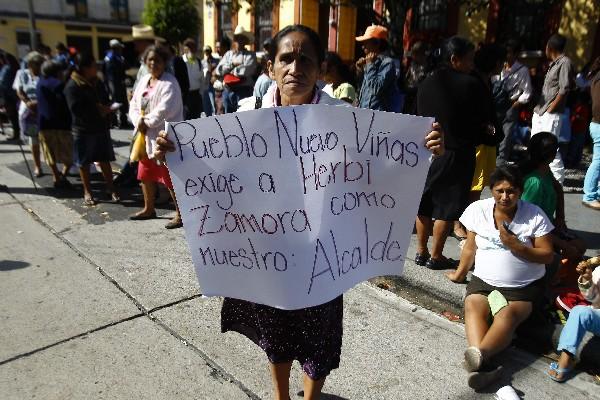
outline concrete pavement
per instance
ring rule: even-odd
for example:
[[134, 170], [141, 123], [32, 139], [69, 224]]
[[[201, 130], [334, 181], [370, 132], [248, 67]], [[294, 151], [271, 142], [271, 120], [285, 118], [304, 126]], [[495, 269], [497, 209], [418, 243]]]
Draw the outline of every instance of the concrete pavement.
[[[82, 208], [78, 192], [55, 199], [50, 191], [33, 191], [16, 147], [0, 140], [0, 183], [9, 186], [9, 193], [0, 193], [0, 297], [0, 394], [7, 399], [41, 398], [46, 399], [270, 399], [270, 380], [264, 355], [244, 337], [233, 333], [219, 334], [219, 298], [201, 298], [182, 231], [164, 230], [165, 219], [132, 223], [124, 218], [139, 205], [139, 197], [128, 196], [124, 206], [104, 202], [93, 208]], [[463, 327], [400, 297], [369, 284], [360, 284], [345, 296], [344, 344], [340, 369], [334, 371], [326, 382], [324, 399], [488, 399], [500, 385], [510, 383], [528, 399], [581, 399], [600, 398], [600, 384], [590, 375], [580, 374], [566, 384], [556, 384], [543, 376], [548, 361], [513, 348], [504, 357], [510, 371], [503, 381], [482, 393], [475, 393], [466, 386], [466, 374], [459, 365], [465, 344]], [[406, 281], [426, 282], [443, 297], [447, 292], [458, 298], [462, 286], [444, 283], [439, 274], [407, 264]], [[301, 373], [296, 364], [292, 376], [292, 396], [300, 391]], [[167, 208], [158, 213], [169, 216], [172, 211]], [[155, 250], [158, 242], [164, 250]], [[47, 176], [40, 181], [48, 185]]]

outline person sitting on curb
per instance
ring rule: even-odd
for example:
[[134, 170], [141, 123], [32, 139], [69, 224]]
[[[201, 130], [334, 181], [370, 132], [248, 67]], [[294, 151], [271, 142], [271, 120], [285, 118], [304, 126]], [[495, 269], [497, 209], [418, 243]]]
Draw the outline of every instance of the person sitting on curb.
[[475, 270], [466, 291], [465, 306], [465, 328], [468, 346], [464, 354], [463, 366], [469, 372], [468, 385], [475, 390], [483, 388], [501, 376], [502, 367], [490, 368], [489, 362], [492, 358], [510, 345], [516, 328], [529, 317], [536, 303], [543, 298], [544, 288], [545, 265], [553, 260], [552, 240], [550, 234], [554, 227], [546, 215], [539, 207], [521, 200], [523, 181], [518, 168], [510, 166], [497, 167], [490, 177], [490, 187], [493, 197], [472, 203], [459, 219], [466, 228], [468, 235], [462, 252], [458, 272], [445, 274], [453, 281], [461, 281], [471, 265], [475, 264]]
[[585, 299], [592, 303], [591, 307], [579, 305], [573, 308], [561, 333], [557, 350], [560, 354], [558, 362], [552, 362], [547, 372], [548, 376], [553, 380], [559, 382], [564, 382], [570, 378], [573, 374], [574, 361], [577, 350], [586, 332], [587, 331], [600, 336], [600, 268], [596, 268], [600, 263], [600, 255], [589, 260], [581, 262], [577, 267], [577, 271], [580, 276], [578, 282], [579, 288]]

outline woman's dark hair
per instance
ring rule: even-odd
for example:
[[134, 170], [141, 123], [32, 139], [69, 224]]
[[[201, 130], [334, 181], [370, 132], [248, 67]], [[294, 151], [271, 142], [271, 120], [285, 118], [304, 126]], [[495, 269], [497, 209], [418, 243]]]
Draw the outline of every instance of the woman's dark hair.
[[349, 67], [343, 62], [341, 58], [337, 53], [333, 52], [326, 52], [324, 61], [325, 61], [327, 65], [327, 69], [334, 67], [338, 72], [343, 81], [354, 85], [354, 76], [351, 71]]
[[475, 68], [480, 72], [485, 75], [487, 75], [495, 71], [496, 68], [505, 60], [506, 56], [506, 50], [502, 47], [496, 44], [492, 43], [493, 44], [485, 44], [478, 49], [475, 53], [474, 62]]
[[508, 181], [512, 185], [516, 187], [521, 191], [523, 191], [523, 177], [520, 171], [516, 166], [511, 166], [507, 165], [505, 166], [500, 166], [495, 169], [490, 176], [490, 189], [493, 189], [495, 185], [503, 181]]
[[461, 58], [465, 56], [470, 52], [474, 51], [475, 47], [473, 43], [466, 39], [462, 37], [458, 36], [453, 36], [445, 41], [442, 47], [442, 61], [449, 65], [452, 56], [456, 57]]
[[183, 45], [183, 46], [187, 47], [194, 52], [198, 49], [197, 48], [196, 41], [192, 38], [188, 38], [184, 40]]
[[57, 62], [53, 60], [47, 60], [42, 64], [41, 69], [41, 73], [44, 78], [53, 77], [57, 78], [62, 70], [62, 65]]
[[543, 164], [547, 164], [553, 160], [558, 150], [558, 139], [552, 133], [546, 132], [541, 132], [532, 136], [528, 143], [527, 150], [528, 157], [521, 169], [525, 176]]
[[564, 50], [566, 46], [567, 39], [563, 36], [559, 34], [554, 34], [548, 39], [547, 46], [551, 49], [560, 53], [564, 52]]
[[516, 54], [520, 52], [521, 48], [521, 44], [519, 40], [515, 39], [510, 39], [506, 41], [505, 46], [504, 46], [507, 51], [512, 51], [513, 54]]
[[319, 66], [324, 60], [325, 55], [321, 40], [318, 34], [312, 29], [304, 25], [298, 24], [294, 24], [286, 27], [281, 30], [274, 36], [273, 41], [273, 45], [272, 50], [269, 54], [269, 60], [274, 63], [276, 55], [279, 50], [279, 44], [282, 39], [289, 34], [293, 32], [299, 32], [305, 34], [308, 38], [312, 45], [318, 58], [318, 62]]
[[75, 58], [76, 69], [81, 72], [82, 69], [87, 68], [96, 64], [96, 61], [94, 57], [91, 53], [87, 52], [81, 52], [83, 53], [78, 53]]
[[169, 51], [162, 46], [152, 45], [145, 50], [145, 51], [142, 58], [143, 62], [146, 63], [148, 57], [151, 52], [154, 52], [154, 54], [159, 56], [163, 61], [166, 65], [167, 64], [170, 58], [170, 56]]

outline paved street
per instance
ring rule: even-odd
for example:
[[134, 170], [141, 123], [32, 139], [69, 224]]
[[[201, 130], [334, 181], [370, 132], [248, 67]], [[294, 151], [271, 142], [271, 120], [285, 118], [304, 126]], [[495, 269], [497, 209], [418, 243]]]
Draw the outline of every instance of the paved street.
[[[235, 333], [220, 334], [220, 299], [201, 297], [182, 229], [170, 232], [162, 227], [173, 214], [172, 205], [157, 209], [163, 219], [132, 222], [125, 217], [141, 206], [141, 194], [125, 191], [123, 205], [102, 202], [91, 208], [81, 206], [80, 192], [55, 193], [49, 175], [37, 180], [42, 189], [34, 190], [17, 145], [5, 143], [5, 137], [0, 135], [0, 184], [9, 187], [0, 193], [0, 399], [270, 399], [271, 382], [264, 354], [247, 339]], [[583, 372], [564, 384], [553, 383], [544, 373], [549, 361], [513, 347], [502, 357], [508, 370], [503, 381], [477, 394], [466, 385], [466, 373], [460, 365], [465, 344], [463, 325], [438, 315], [442, 309], [458, 312], [465, 285], [455, 285], [444, 279], [442, 273], [419, 268], [408, 260], [404, 277], [393, 282], [397, 291], [406, 294], [406, 299], [369, 283], [360, 284], [345, 295], [344, 341], [341, 366], [333, 372], [325, 384], [323, 399], [492, 399], [497, 388], [511, 383], [524, 399], [600, 399], [600, 380]], [[589, 241], [592, 255], [600, 251], [599, 213], [581, 207], [579, 193], [566, 194], [568, 225]], [[115, 131], [113, 135], [121, 161], [127, 150], [127, 132]], [[292, 400], [301, 389], [301, 371], [295, 363], [292, 376]], [[448, 239], [448, 256], [459, 256], [455, 240]], [[97, 196], [102, 198], [102, 182], [94, 181]]]

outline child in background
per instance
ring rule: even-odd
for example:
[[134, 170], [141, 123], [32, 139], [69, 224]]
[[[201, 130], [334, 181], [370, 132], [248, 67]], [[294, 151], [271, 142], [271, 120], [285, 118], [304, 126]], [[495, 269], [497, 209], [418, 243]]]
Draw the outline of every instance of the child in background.
[[561, 333], [557, 350], [561, 353], [558, 362], [552, 362], [547, 373], [550, 378], [558, 382], [564, 382], [570, 378], [573, 373], [574, 359], [578, 348], [583, 338], [584, 334], [588, 331], [596, 335], [600, 335], [600, 268], [596, 268], [600, 263], [600, 255], [586, 261], [581, 262], [577, 267], [577, 271], [580, 276], [578, 282], [579, 288], [582, 294], [593, 305], [589, 306], [576, 306], [571, 310], [566, 324]]

